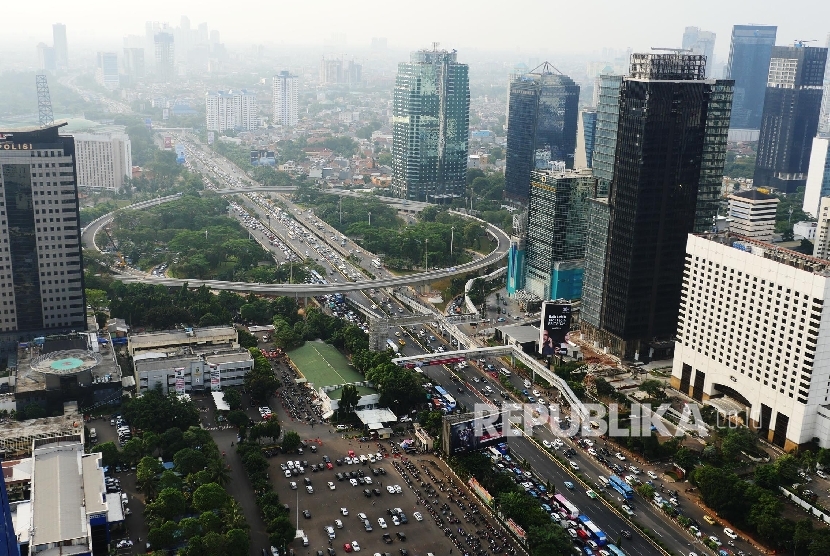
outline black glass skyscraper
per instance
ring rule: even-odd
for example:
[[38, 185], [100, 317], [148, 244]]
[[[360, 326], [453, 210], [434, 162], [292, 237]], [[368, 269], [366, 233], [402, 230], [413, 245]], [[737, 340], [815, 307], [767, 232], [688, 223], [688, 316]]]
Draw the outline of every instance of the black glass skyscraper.
[[4, 306], [0, 321], [0, 337], [24, 339], [28, 333], [81, 331], [87, 329], [84, 296], [74, 138], [57, 134], [59, 126], [31, 131], [0, 133], [0, 198], [5, 208], [5, 216], [0, 223], [0, 239], [8, 245], [8, 258], [0, 263], [0, 292]]
[[544, 63], [530, 73], [519, 77], [510, 83], [510, 89], [505, 176], [505, 196], [525, 203], [528, 199], [531, 170], [548, 168], [550, 161], [562, 161], [566, 168], [572, 168], [576, 149], [578, 106], [580, 87], [569, 77], [562, 74], [548, 63]]
[[617, 136], [607, 209], [600, 211], [608, 216], [589, 218], [589, 243], [604, 246], [604, 259], [586, 258], [585, 289], [593, 291], [595, 316], [584, 328], [588, 336], [620, 354], [648, 357], [650, 350], [661, 352], [672, 347], [669, 341], [675, 330], [681, 290], [687, 234], [695, 230], [697, 214], [717, 208], [699, 204], [700, 191], [711, 188], [710, 177], [723, 168], [732, 92], [732, 81], [705, 79], [704, 56], [675, 54], [633, 54], [630, 73], [619, 85]]
[[772, 48], [776, 42], [777, 26], [735, 25], [732, 32], [729, 59], [725, 77], [734, 81], [734, 100], [730, 128], [760, 130], [766, 84]]
[[754, 186], [774, 187], [788, 194], [806, 185], [812, 142], [817, 133], [821, 108], [824, 74], [828, 49], [823, 47], [806, 47], [798, 44], [790, 47], [778, 46], [773, 48], [769, 69], [754, 177]]

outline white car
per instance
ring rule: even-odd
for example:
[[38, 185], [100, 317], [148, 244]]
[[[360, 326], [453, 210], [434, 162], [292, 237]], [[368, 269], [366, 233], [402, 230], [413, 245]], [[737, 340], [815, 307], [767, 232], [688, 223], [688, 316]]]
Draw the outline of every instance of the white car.
[[597, 455], [597, 453], [595, 449], [594, 448], [590, 448], [589, 447], [588, 452], [591, 456], [596, 457]]
[[542, 442], [544, 447], [549, 449], [552, 448], [552, 444], [547, 440], [543, 440]]
[[357, 514], [358, 518], [362, 521], [366, 521], [368, 519], [366, 515], [366, 514], [361, 512]]
[[286, 478], [290, 478], [292, 475], [291, 471], [287, 469], [284, 471], [284, 475]]
[[399, 526], [400, 525], [400, 521], [396, 514], [392, 516], [392, 521], [395, 526]]
[[306, 490], [308, 494], [313, 494], [314, 492], [313, 488], [311, 485], [307, 485], [309, 486], [306, 486]]
[[343, 524], [341, 520], [337, 519], [336, 519], [334, 523], [336, 528], [338, 529], [342, 529], [343, 528]]
[[351, 480], [350, 478], [350, 484], [354, 487], [358, 486], [358, 482], [357, 479], [352, 478]]
[[533, 395], [538, 398], [541, 395], [539, 391], [535, 389], [533, 390], [532, 391]]
[[369, 477], [367, 476], [362, 479], [364, 479], [364, 483], [365, 485], [369, 485], [372, 484], [372, 479]]
[[352, 550], [355, 552], [359, 552], [361, 549], [357, 541], [352, 541], [351, 546], [352, 544]]
[[650, 471], [647, 471], [647, 475], [651, 478], [650, 479], [656, 480], [658, 477], [656, 473], [652, 471], [648, 470]]
[[388, 485], [386, 488], [389, 493], [391, 494], [395, 494], [395, 489], [392, 485]]
[[379, 526], [383, 529], [385, 529], [388, 527], [386, 522], [384, 518], [378, 518], [378, 522]]
[[393, 487], [395, 491], [396, 494], [400, 494], [402, 493], [402, 489], [401, 486], [396, 484], [397, 485], [393, 485]]
[[633, 516], [634, 514], [633, 510], [630, 506], [626, 505], [624, 505], [623, 504], [622, 509], [628, 516]]
[[621, 461], [625, 461], [626, 459], [626, 457], [619, 452], [618, 451], [615, 455], [616, 458]]
[[413, 513], [413, 517], [419, 522], [423, 520], [423, 517], [421, 513], [416, 511], [416, 512]]
[[290, 486], [291, 490], [296, 490], [297, 488], [297, 483], [292, 481], [291, 483], [290, 481]]
[[576, 462], [572, 461], [569, 462], [571, 468], [576, 471], [577, 471], [580, 469], [578, 464]]
[[327, 483], [328, 485], [330, 490], [335, 490], [336, 488], [335, 484], [333, 482], [329, 482]]
[[346, 507], [342, 507], [340, 510], [341, 515], [346, 516], [350, 515], [349, 514], [348, 510]]
[[725, 535], [726, 535], [733, 540], [737, 538], [738, 536], [732, 529], [727, 527], [723, 530]]

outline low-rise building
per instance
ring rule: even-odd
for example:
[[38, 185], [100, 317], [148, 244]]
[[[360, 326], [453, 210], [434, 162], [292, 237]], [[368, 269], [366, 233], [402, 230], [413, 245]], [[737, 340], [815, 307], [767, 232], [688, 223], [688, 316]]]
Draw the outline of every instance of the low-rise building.
[[777, 197], [755, 189], [733, 193], [729, 197], [729, 206], [730, 232], [761, 241], [771, 241], [775, 232], [775, 220], [777, 208], [779, 201]]
[[130, 334], [127, 345], [129, 355], [134, 358], [137, 353], [152, 351], [173, 352], [178, 349], [193, 348], [202, 349], [209, 348], [226, 349], [238, 347], [238, 334], [235, 328], [228, 326], [189, 328], [148, 333]]
[[227, 387], [242, 386], [245, 376], [253, 369], [253, 359], [249, 351], [244, 349], [216, 350], [182, 356], [170, 356], [161, 352], [145, 352], [134, 357], [135, 379], [138, 392], [145, 392], [160, 386], [164, 395], [173, 390], [178, 393], [221, 390]]
[[793, 227], [793, 240], [800, 240], [805, 239], [812, 242], [815, 241], [817, 229], [817, 222], [802, 221], [794, 224]]

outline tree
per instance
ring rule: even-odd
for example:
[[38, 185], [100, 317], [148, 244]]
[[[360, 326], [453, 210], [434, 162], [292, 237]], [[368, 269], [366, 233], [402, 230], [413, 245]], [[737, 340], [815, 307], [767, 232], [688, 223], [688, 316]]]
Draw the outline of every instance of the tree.
[[643, 381], [639, 387], [639, 390], [646, 392], [651, 398], [658, 399], [662, 399], [665, 395], [663, 388], [663, 383], [655, 379], [648, 379]]
[[100, 308], [109, 306], [109, 299], [106, 291], [98, 289], [85, 289], [85, 294], [87, 302], [90, 305], [96, 310], [100, 309]]
[[729, 429], [721, 445], [721, 450], [724, 457], [729, 460], [733, 460], [738, 459], [742, 451], [750, 454], [754, 453], [757, 442], [757, 435], [745, 427], [740, 427], [733, 429]]
[[181, 477], [171, 470], [165, 470], [161, 475], [158, 481], [158, 488], [163, 491], [168, 488], [178, 490], [182, 490], [183, 482]]
[[144, 494], [148, 499], [152, 499], [155, 495], [158, 478], [164, 470], [160, 462], [155, 458], [147, 456], [143, 458], [139, 463], [136, 472], [136, 480], [139, 487]]
[[214, 482], [224, 488], [231, 480], [230, 474], [227, 466], [221, 461], [213, 461], [209, 467], [208, 472], [210, 477], [210, 481]]
[[194, 507], [197, 511], [202, 512], [218, 510], [224, 507], [228, 500], [228, 495], [222, 487], [215, 483], [208, 483], [197, 488], [192, 497], [192, 502]]
[[572, 550], [572, 541], [563, 528], [552, 526], [534, 526], [529, 529], [528, 534], [528, 542], [531, 548], [531, 554], [534, 556], [546, 556], [556, 554], [569, 554]]
[[238, 329], [238, 337], [240, 346], [247, 349], [248, 348], [257, 347], [258, 341], [255, 335], [241, 328]]
[[199, 520], [203, 534], [207, 534], [209, 532], [221, 532], [223, 525], [221, 518], [215, 513], [211, 511], [200, 513]]
[[189, 448], [185, 448], [175, 453], [173, 460], [177, 471], [186, 476], [204, 469], [207, 464], [207, 459], [204, 454], [200, 451]]
[[130, 464], [134, 464], [140, 460], [145, 451], [143, 439], [133, 438], [124, 444], [123, 449], [123, 460]]
[[286, 431], [283, 437], [282, 448], [285, 452], [290, 453], [294, 452], [301, 444], [301, 439], [298, 433], [294, 431]]
[[238, 410], [234, 410], [229, 413], [227, 419], [230, 424], [239, 428], [249, 425], [250, 419], [244, 411]]
[[250, 545], [250, 536], [246, 530], [238, 528], [231, 528], [225, 535], [227, 541], [226, 548], [228, 556], [248, 556]]
[[179, 521], [179, 529], [182, 535], [186, 539], [190, 539], [190, 538], [200, 534], [201, 530], [201, 526], [197, 518], [190, 517], [186, 517]]
[[172, 521], [168, 521], [157, 527], [151, 528], [148, 533], [147, 540], [154, 549], [158, 549], [172, 546], [175, 542], [175, 536], [178, 530], [177, 524]]
[[173, 392], [165, 396], [158, 384], [157, 388], [147, 391], [140, 397], [130, 398], [125, 405], [123, 413], [126, 419], [136, 427], [145, 431], [151, 431], [163, 434], [169, 431], [172, 426], [183, 431], [190, 427], [199, 425], [199, 416], [198, 411], [192, 401], [187, 401], [179, 397]]
[[146, 506], [145, 511], [149, 517], [166, 521], [173, 520], [184, 513], [186, 509], [186, 501], [181, 491], [173, 488], [167, 488], [160, 491], [157, 498], [151, 503]]
[[120, 462], [120, 454], [114, 442], [107, 442], [94, 446], [91, 450], [91, 452], [100, 452], [102, 455], [102, 464], [105, 466], [112, 466]]
[[341, 398], [338, 405], [338, 410], [347, 415], [358, 405], [360, 396], [355, 385], [347, 384], [342, 387], [341, 394]]
[[269, 534], [269, 540], [272, 545], [277, 547], [284, 546], [290, 543], [294, 540], [296, 533], [296, 529], [287, 516], [283, 515], [271, 521], [268, 525], [266, 530]]
[[234, 388], [230, 388], [223, 391], [224, 395], [224, 399], [230, 408], [231, 411], [240, 409], [242, 406], [242, 399], [241, 394], [238, 389]]

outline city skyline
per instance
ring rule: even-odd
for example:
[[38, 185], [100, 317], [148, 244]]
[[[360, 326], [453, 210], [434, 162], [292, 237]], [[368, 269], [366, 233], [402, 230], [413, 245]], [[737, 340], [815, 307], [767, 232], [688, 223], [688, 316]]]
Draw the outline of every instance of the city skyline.
[[[213, 21], [200, 3], [190, 0], [178, 3], [174, 11], [169, 4], [154, 0], [120, 8], [119, 19], [107, 18], [92, 5], [86, 9], [52, 0], [35, 5], [17, 3], [9, 8], [0, 24], [0, 36], [13, 44], [52, 42], [52, 23], [65, 23], [70, 48], [121, 40], [125, 35], [140, 33], [145, 21], [160, 21], [175, 24], [186, 14], [195, 24], [207, 18], [209, 25], [221, 27], [223, 40], [230, 44], [322, 45], [336, 43], [351, 47], [368, 47], [373, 36], [388, 36], [390, 49], [424, 48], [435, 40], [459, 49], [502, 50], [525, 53], [529, 51], [573, 53], [584, 53], [603, 48], [646, 50], [652, 47], [680, 47], [685, 27], [696, 26], [715, 33], [720, 38], [715, 45], [715, 59], [725, 63], [729, 50], [729, 37], [733, 25], [757, 22], [779, 26], [779, 44], [788, 44], [797, 39], [823, 41], [827, 34], [826, 22], [830, 17], [830, 6], [816, 0], [801, 2], [801, 9], [782, 10], [780, 3], [771, 1], [720, 3], [709, 0], [669, 11], [657, 10], [646, 0], [635, 0], [624, 5], [603, 1], [593, 7], [593, 13], [603, 17], [591, 17], [591, 36], [601, 40], [591, 43], [586, 41], [584, 29], [579, 26], [565, 26], [552, 35], [526, 33], [526, 20], [518, 14], [534, 13], [534, 19], [558, 16], [558, 6], [536, 0], [520, 0], [509, 5], [511, 14], [500, 12], [494, 4], [489, 9], [469, 10], [463, 5], [448, 5], [428, 0], [426, 9], [408, 12], [411, 24], [393, 28], [393, 14], [386, 5], [374, 0], [360, 2], [358, 10], [327, 0], [308, 8], [301, 6], [280, 6], [279, 19], [291, 19], [292, 25], [275, 27], [277, 22], [268, 17], [250, 18], [244, 12], [223, 14], [221, 20]], [[432, 16], [438, 8], [446, 15], [438, 20]], [[380, 14], [378, 18], [367, 19], [362, 15], [368, 12]], [[587, 17], [592, 13], [575, 13], [576, 17]], [[49, 22], [44, 22], [43, 13], [49, 13]], [[802, 17], [808, 11], [812, 17]]]

